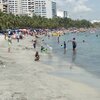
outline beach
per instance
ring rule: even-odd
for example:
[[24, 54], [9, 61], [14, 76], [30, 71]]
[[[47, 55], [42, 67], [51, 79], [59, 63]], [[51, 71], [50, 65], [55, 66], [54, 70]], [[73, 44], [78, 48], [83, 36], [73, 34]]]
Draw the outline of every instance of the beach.
[[[0, 100], [100, 100], [100, 91], [90, 85], [83, 82], [75, 81], [69, 78], [66, 78], [62, 77], [52, 74], [58, 70], [58, 67], [56, 66], [48, 64], [49, 58], [54, 63], [58, 61], [60, 59], [52, 54], [44, 53], [40, 53], [40, 51], [39, 50], [40, 57], [40, 61], [36, 62], [34, 60], [35, 51], [33, 47], [31, 42], [32, 38], [31, 36], [26, 36], [25, 38], [18, 43], [17, 40], [13, 40], [13, 41], [11, 49], [11, 53], [8, 53], [7, 45], [7, 41], [5, 41], [4, 39], [0, 40], [3, 42], [0, 42]], [[62, 67], [63, 70], [73, 73], [78, 72], [83, 74], [84, 73], [86, 72], [76, 67], [71, 71], [70, 68], [70, 64], [67, 64], [64, 62], [61, 63], [59, 62], [61, 65], [62, 66], [66, 65], [66, 69], [65, 67]], [[41, 49], [39, 48], [41, 47], [37, 47], [37, 50]]]

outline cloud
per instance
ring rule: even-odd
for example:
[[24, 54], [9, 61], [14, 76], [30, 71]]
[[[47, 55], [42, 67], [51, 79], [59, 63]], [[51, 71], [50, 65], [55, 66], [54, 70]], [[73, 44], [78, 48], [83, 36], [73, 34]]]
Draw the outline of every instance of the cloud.
[[74, 5], [73, 9], [74, 13], [79, 13], [88, 12], [92, 11], [92, 9], [86, 5], [86, 2], [89, 0], [74, 0], [72, 1], [77, 1]]
[[61, 9], [68, 10], [72, 13], [80, 13], [93, 11], [92, 10], [90, 7], [86, 5], [88, 1], [89, 0], [56, 0], [57, 2], [58, 8]]
[[82, 4], [75, 6], [73, 10], [74, 12], [75, 13], [79, 13], [88, 12], [92, 11], [92, 9]]
[[57, 10], [57, 16], [62, 17], [63, 17], [63, 11]]

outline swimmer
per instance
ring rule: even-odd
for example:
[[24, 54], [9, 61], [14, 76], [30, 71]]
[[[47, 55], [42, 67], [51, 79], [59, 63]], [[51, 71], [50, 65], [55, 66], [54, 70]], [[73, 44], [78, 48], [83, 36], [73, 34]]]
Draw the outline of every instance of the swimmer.
[[83, 40], [83, 44], [85, 41], [86, 40]]
[[64, 55], [66, 52], [66, 42], [64, 40]]

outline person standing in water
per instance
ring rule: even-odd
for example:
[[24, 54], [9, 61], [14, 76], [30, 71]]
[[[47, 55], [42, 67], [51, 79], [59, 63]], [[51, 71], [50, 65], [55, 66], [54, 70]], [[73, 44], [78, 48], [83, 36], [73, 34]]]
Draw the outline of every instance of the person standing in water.
[[60, 36], [57, 37], [58, 45], [60, 41], [59, 40]]
[[66, 52], [66, 42], [64, 40], [64, 55]]
[[73, 48], [73, 52], [76, 52], [76, 48], [77, 44], [75, 40], [75, 38], [73, 38], [72, 43]]

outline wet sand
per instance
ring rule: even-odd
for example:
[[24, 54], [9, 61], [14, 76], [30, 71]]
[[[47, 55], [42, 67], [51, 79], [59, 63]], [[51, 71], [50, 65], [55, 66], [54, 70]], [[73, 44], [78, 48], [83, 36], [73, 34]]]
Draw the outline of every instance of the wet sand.
[[[53, 63], [57, 61], [59, 61], [59, 59], [51, 54], [52, 55], [45, 53], [40, 53], [40, 61], [36, 62], [34, 60], [34, 55], [36, 50], [33, 49], [31, 41], [32, 39], [33, 38], [29, 36], [24, 39], [19, 42], [18, 44], [16, 40], [13, 40], [12, 48], [10, 53], [7, 52], [7, 41], [3, 40], [0, 43], [0, 100], [100, 100], [100, 93], [94, 88], [84, 83], [73, 81], [69, 79], [61, 77], [52, 74], [50, 73], [54, 72], [58, 70], [58, 67], [54, 66], [51, 66], [47, 63], [51, 58]], [[66, 64], [68, 66], [65, 69], [69, 71], [70, 65]], [[61, 65], [62, 67], [62, 64], [65, 64], [65, 63], [61, 63]], [[39, 47], [36, 49], [39, 50]], [[74, 70], [78, 70], [77, 68]]]

